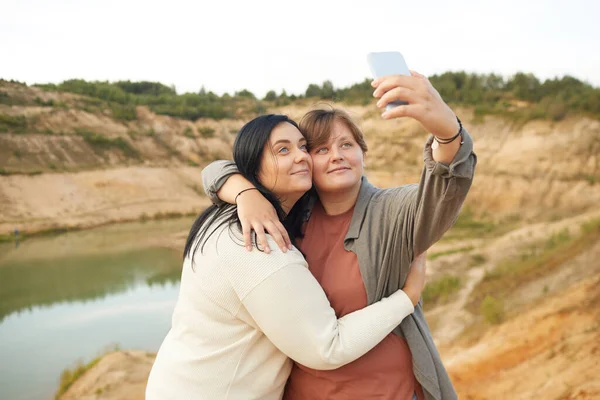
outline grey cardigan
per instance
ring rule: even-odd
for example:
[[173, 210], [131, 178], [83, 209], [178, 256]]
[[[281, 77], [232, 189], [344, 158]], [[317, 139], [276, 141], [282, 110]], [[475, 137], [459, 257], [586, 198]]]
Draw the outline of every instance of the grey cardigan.
[[[437, 162], [433, 159], [431, 145], [434, 137], [428, 137], [424, 151], [424, 167], [419, 184], [410, 184], [388, 189], [380, 189], [372, 186], [364, 176], [351, 222], [344, 243], [345, 249], [356, 254], [367, 294], [368, 304], [373, 303], [403, 287], [409, 268], [414, 256], [424, 252], [433, 244], [454, 224], [471, 185], [477, 160], [473, 150], [472, 137], [464, 130], [463, 143], [450, 165]], [[442, 362], [425, 319], [421, 302], [414, 310], [393, 332], [406, 339], [412, 354], [414, 375], [422, 386], [427, 400], [457, 399], [457, 395]], [[215, 161], [203, 170], [202, 175], [205, 190], [215, 205], [223, 204], [216, 194], [229, 176], [238, 172], [233, 161]], [[309, 218], [311, 207], [310, 203], [307, 209]]]

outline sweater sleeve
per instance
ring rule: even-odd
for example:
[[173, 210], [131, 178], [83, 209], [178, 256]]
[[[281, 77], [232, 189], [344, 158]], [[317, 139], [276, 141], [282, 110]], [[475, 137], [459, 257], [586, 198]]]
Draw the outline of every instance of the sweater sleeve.
[[217, 193], [230, 176], [239, 173], [236, 165], [233, 161], [225, 160], [218, 160], [211, 163], [202, 170], [202, 180], [205, 193], [210, 199], [212, 203], [220, 207], [225, 204], [222, 200], [218, 198]]
[[[276, 347], [292, 359], [310, 368], [322, 370], [336, 369], [357, 359], [369, 351], [388, 335], [403, 319], [414, 311], [410, 298], [401, 290], [384, 299], [365, 308], [346, 315], [338, 320], [323, 290], [308, 269], [306, 263], [297, 251], [287, 254], [298, 253], [296, 261], [288, 264], [270, 274], [250, 290], [241, 290], [246, 293], [241, 301], [258, 326]], [[246, 279], [239, 281], [239, 287], [248, 288]]]

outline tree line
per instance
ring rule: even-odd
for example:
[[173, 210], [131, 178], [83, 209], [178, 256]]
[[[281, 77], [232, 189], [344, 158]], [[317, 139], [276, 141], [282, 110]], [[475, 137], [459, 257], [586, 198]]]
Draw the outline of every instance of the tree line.
[[[299, 99], [315, 99], [365, 105], [373, 103], [371, 80], [367, 79], [347, 87], [337, 89], [330, 80], [319, 84], [310, 83], [302, 95], [288, 95], [285, 90], [278, 93], [271, 89], [261, 100], [246, 89], [231, 94], [226, 93], [220, 96], [203, 88], [196, 93], [177, 94], [175, 88], [156, 82], [134, 82], [128, 81], [106, 82], [89, 82], [78, 78], [57, 84], [36, 85], [47, 90], [75, 93], [110, 102], [114, 114], [123, 119], [135, 119], [135, 105], [147, 105], [154, 113], [192, 120], [204, 117], [216, 119], [246, 117], [247, 115], [264, 113], [268, 106], [287, 105]], [[541, 81], [532, 74], [518, 73], [508, 78], [495, 74], [479, 74], [460, 71], [433, 75], [429, 79], [447, 103], [455, 105], [473, 106], [477, 116], [489, 114], [517, 115], [527, 119], [545, 119], [560, 120], [569, 114], [584, 113], [600, 119], [600, 89], [570, 76]]]

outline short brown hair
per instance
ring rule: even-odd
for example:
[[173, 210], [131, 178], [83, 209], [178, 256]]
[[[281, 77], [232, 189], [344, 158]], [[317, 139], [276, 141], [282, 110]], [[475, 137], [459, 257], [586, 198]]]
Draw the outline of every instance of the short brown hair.
[[313, 149], [327, 143], [330, 137], [333, 127], [334, 121], [339, 121], [345, 124], [351, 132], [356, 142], [357, 142], [363, 153], [367, 152], [368, 148], [361, 130], [346, 111], [328, 105], [327, 108], [320, 108], [309, 111], [302, 119], [300, 123], [300, 129], [307, 139], [309, 149]]

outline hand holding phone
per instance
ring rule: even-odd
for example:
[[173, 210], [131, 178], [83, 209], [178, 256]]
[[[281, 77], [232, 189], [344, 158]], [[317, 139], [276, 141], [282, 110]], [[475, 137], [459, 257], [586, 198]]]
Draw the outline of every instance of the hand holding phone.
[[445, 102], [437, 91], [426, 77], [414, 71], [409, 70], [400, 53], [394, 52], [370, 53], [368, 57], [369, 64], [377, 81], [371, 85], [375, 87], [374, 96], [379, 98], [378, 107], [386, 106], [386, 110], [382, 115], [382, 119], [390, 119], [407, 117], [413, 118], [422, 124], [425, 130], [442, 139], [454, 137], [460, 127], [455, 114]]
[[[367, 54], [367, 60], [373, 76], [376, 79], [384, 76], [393, 75], [404, 75], [411, 76], [410, 71], [401, 53], [397, 52], [372, 52]], [[398, 100], [390, 103], [386, 106], [386, 110], [388, 111], [400, 105], [407, 105], [408, 102]]]

